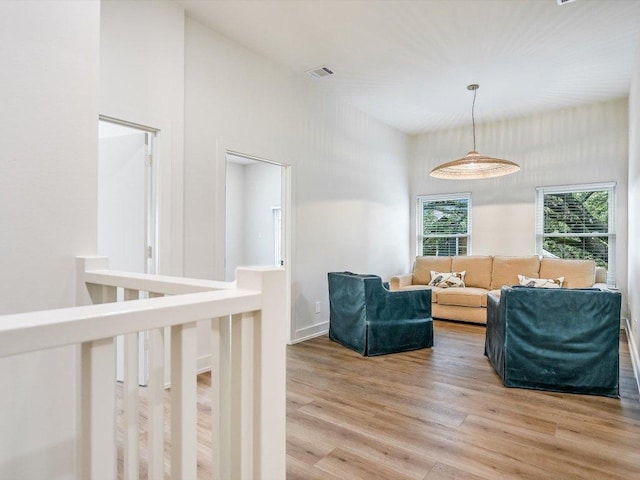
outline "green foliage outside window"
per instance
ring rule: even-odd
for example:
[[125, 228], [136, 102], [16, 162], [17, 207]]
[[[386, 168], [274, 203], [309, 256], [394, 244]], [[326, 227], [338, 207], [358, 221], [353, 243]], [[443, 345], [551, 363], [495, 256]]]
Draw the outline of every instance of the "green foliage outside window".
[[466, 255], [468, 246], [468, 199], [452, 199], [447, 200], [423, 201], [423, 245], [423, 255], [445, 256], [460, 255]]
[[560, 193], [545, 193], [544, 198], [544, 216], [543, 249], [547, 252], [560, 258], [594, 259], [598, 266], [607, 267], [608, 263], [609, 238], [608, 234], [609, 224], [609, 196], [607, 190]]

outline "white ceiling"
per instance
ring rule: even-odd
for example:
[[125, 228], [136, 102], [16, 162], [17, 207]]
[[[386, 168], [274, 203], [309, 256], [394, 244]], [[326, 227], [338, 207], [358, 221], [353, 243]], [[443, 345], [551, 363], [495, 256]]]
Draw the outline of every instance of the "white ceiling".
[[469, 83], [478, 83], [476, 121], [482, 122], [627, 96], [640, 38], [640, 0], [579, 0], [558, 7], [556, 0], [272, 0], [220, 0], [216, 1], [178, 0], [186, 9], [188, 15], [233, 40], [302, 76], [306, 70], [327, 65], [336, 75], [309, 81], [385, 123], [409, 134], [469, 124], [473, 93], [465, 89]]

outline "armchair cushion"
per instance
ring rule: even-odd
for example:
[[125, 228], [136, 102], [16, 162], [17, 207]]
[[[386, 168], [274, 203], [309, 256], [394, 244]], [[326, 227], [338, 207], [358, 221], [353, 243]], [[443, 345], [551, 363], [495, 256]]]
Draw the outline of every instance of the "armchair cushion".
[[620, 293], [593, 289], [577, 290], [516, 287], [503, 287], [500, 297], [490, 294], [488, 298], [488, 309], [485, 354], [502, 379], [505, 386], [618, 397], [619, 339], [621, 299]]
[[376, 355], [416, 349], [433, 346], [433, 324], [431, 314], [431, 293], [430, 289], [416, 290], [390, 291], [384, 287], [380, 277], [373, 275], [360, 275], [347, 272], [330, 272], [328, 276], [330, 307], [330, 321], [329, 338], [364, 355]]

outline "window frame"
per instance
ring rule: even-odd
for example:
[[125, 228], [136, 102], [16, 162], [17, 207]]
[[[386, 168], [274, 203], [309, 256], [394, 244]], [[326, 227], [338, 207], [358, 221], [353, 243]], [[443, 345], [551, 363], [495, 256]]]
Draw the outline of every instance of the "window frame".
[[[416, 207], [416, 256], [424, 256], [423, 243], [425, 238], [467, 238], [467, 248], [466, 255], [472, 255], [472, 203], [471, 192], [460, 192], [462, 193], [439, 194], [421, 195], [417, 196]], [[450, 201], [452, 200], [467, 200], [467, 225], [466, 234], [436, 235], [424, 235], [424, 202]]]
[[[617, 202], [616, 189], [616, 182], [605, 182], [600, 183], [536, 187], [536, 219], [535, 231], [536, 253], [542, 257], [544, 253], [543, 247], [545, 238], [558, 237], [608, 237], [608, 249], [607, 286], [615, 288], [616, 284], [616, 252], [617, 248], [616, 227], [616, 206]], [[544, 198], [546, 194], [593, 192], [595, 191], [606, 191], [608, 195], [608, 221], [607, 232], [603, 233], [571, 234], [564, 233], [552, 234], [544, 234]]]

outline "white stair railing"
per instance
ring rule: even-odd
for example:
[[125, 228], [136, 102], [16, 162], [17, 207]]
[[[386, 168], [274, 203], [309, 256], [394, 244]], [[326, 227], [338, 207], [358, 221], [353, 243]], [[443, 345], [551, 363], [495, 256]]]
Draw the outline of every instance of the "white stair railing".
[[236, 284], [108, 271], [106, 258], [94, 257], [77, 259], [77, 302], [86, 306], [0, 317], [0, 357], [70, 345], [78, 345], [78, 456], [77, 479], [116, 479], [116, 336], [124, 335], [124, 380], [122, 390], [124, 479], [139, 479], [138, 333], [148, 331], [149, 380], [146, 389], [148, 414], [147, 461], [148, 479], [164, 479], [164, 383], [165, 331], [170, 332], [171, 412], [170, 422], [171, 442], [170, 468], [172, 480], [197, 479], [197, 438], [196, 323], [205, 320], [209, 323], [212, 365], [211, 386], [211, 467], [213, 479], [285, 479], [286, 324], [285, 271], [279, 268], [238, 268]]

